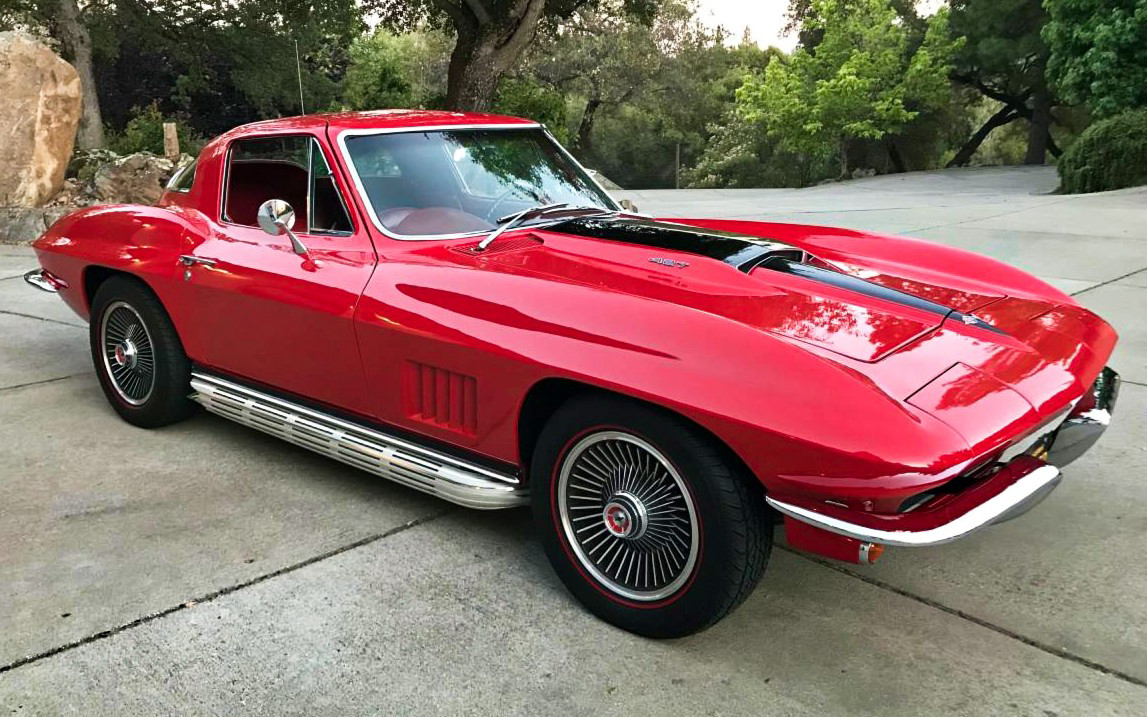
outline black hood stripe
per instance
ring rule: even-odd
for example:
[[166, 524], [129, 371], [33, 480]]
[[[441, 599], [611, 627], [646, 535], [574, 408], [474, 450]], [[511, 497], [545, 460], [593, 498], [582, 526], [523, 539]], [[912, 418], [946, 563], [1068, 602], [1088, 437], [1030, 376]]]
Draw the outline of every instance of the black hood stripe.
[[798, 247], [779, 241], [758, 238], [740, 234], [673, 223], [629, 218], [607, 219], [585, 217], [571, 219], [546, 227], [552, 231], [592, 238], [617, 241], [626, 243], [699, 255], [729, 264], [746, 273], [770, 257], [782, 253], [790, 255], [804, 253]]
[[759, 266], [848, 290], [867, 296], [922, 310], [972, 326], [1004, 334], [1001, 330], [976, 317], [958, 311], [950, 307], [901, 291], [879, 285], [851, 275], [803, 263], [804, 251], [792, 244], [734, 233], [668, 222], [626, 218], [601, 219], [590, 217], [568, 219], [546, 228], [550, 231], [693, 254], [721, 261], [747, 273]]
[[946, 319], [950, 318], [968, 325], [1002, 334], [1006, 333], [975, 316], [963, 313], [950, 307], [901, 291], [876, 284], [854, 276], [807, 264], [790, 261], [781, 257], [770, 257], [763, 263], [764, 268], [790, 274], [876, 298], [911, 307], [939, 315]]

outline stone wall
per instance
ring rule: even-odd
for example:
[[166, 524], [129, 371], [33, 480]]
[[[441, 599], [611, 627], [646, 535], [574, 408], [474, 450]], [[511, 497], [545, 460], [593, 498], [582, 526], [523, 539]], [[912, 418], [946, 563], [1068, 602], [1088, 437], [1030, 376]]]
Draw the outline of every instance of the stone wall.
[[35, 208], [0, 208], [0, 244], [27, 244], [32, 242], [57, 220], [75, 209], [71, 207], [39, 207]]

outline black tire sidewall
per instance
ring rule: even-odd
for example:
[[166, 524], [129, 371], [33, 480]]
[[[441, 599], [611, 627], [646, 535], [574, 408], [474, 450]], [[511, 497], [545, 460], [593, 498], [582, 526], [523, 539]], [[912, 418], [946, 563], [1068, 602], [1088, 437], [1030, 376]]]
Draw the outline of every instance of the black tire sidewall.
[[[744, 571], [753, 569], [737, 557], [745, 554], [743, 536], [728, 528], [748, 520], [765, 519], [763, 510], [755, 511], [742, 500], [729, 501], [731, 483], [744, 480], [710, 441], [669, 414], [644, 405], [607, 396], [576, 399], [559, 410], [544, 429], [535, 448], [530, 475], [532, 507], [541, 542], [554, 569], [571, 593], [599, 617], [630, 632], [657, 638], [681, 637], [706, 628], [728, 613], [740, 599], [731, 600], [728, 589], [745, 581]], [[660, 451], [672, 464], [692, 494], [698, 519], [699, 549], [692, 576], [677, 593], [657, 602], [630, 601], [611, 592], [585, 572], [572, 552], [559, 517], [556, 499], [557, 475], [569, 450], [586, 435], [605, 430], [619, 430], [642, 439]], [[754, 493], [743, 485], [733, 485], [742, 495]]]
[[[92, 300], [89, 333], [92, 361], [101, 388], [110, 405], [125, 421], [141, 427], [152, 428], [169, 424], [184, 419], [194, 410], [194, 404], [188, 397], [190, 390], [190, 365], [172, 322], [155, 294], [142, 282], [126, 276], [114, 276], [105, 281], [96, 292]], [[119, 300], [132, 307], [143, 321], [153, 345], [155, 365], [155, 380], [151, 394], [143, 404], [136, 406], [125, 401], [116, 390], [104, 362], [101, 332], [101, 325], [108, 306]]]

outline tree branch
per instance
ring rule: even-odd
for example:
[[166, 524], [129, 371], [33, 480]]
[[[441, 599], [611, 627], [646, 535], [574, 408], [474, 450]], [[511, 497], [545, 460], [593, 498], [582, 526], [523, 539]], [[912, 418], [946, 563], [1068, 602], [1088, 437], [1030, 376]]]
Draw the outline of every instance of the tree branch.
[[511, 12], [511, 17], [519, 17], [516, 25], [511, 33], [498, 49], [498, 54], [503, 57], [515, 58], [532, 39], [545, 6], [546, 0], [518, 0]]
[[477, 20], [479, 25], [488, 25], [491, 21], [491, 16], [486, 8], [480, 0], [465, 0], [466, 4], [469, 8]]

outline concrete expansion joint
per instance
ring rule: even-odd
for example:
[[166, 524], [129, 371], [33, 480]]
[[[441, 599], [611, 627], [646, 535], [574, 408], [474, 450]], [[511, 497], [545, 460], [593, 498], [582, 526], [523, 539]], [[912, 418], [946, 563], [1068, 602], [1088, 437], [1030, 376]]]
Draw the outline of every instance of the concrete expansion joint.
[[23, 318], [47, 322], [68, 326], [74, 328], [87, 329], [86, 325], [78, 324], [45, 317], [2, 309], [0, 309], [0, 314], [15, 316]]
[[1141, 273], [1147, 271], [1147, 267], [1141, 268], [1094, 285], [1073, 293], [1070, 295], [1076, 296], [1113, 283], [1126, 279]]
[[217, 599], [255, 585], [290, 573], [358, 548], [366, 546], [444, 517], [454, 511], [447, 509], [412, 520], [382, 533], [371, 535], [279, 569], [183, 602], [175, 606], [141, 617], [129, 622], [0, 666], [0, 675], [8, 672], [110, 637], [168, 616]]
[[783, 550], [804, 559], [861, 581], [874, 587], [891, 592], [972, 623], [1049, 654], [1134, 685], [1147, 688], [1147, 680], [1140, 678], [1072, 653], [1064, 649], [1047, 644], [934, 600], [908, 591], [867, 575], [851, 570], [847, 566], [809, 555], [781, 545], [775, 545], [777, 549]]
[[91, 375], [92, 371], [83, 373], [57, 377], [35, 381], [7, 386], [0, 386], [0, 393], [12, 391], [19, 389], [28, 388], [55, 383], [85, 376]]

